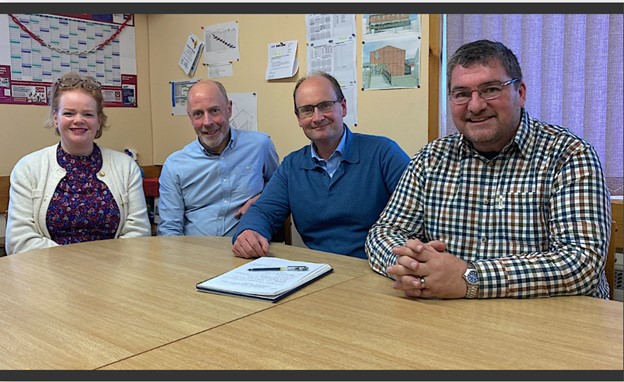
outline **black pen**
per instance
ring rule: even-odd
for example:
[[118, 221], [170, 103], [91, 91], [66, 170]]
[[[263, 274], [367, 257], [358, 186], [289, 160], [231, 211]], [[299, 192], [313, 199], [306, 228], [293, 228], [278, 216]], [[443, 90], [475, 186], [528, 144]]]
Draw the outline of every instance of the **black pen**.
[[254, 268], [249, 268], [248, 271], [307, 271], [309, 267], [305, 266], [289, 266], [285, 267], [274, 267]]

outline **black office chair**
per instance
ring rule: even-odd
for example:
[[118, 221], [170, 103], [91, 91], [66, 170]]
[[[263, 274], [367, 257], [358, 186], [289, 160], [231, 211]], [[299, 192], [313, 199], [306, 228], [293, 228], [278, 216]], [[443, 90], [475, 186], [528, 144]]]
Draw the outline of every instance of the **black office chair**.
[[[9, 194], [10, 184], [10, 180], [9, 176], [0, 176], [0, 215], [4, 215], [0, 219], [4, 219], [5, 227], [7, 222], [8, 214]], [[1, 238], [0, 236], [0, 256], [6, 256], [6, 251], [4, 234], [3, 233]]]
[[282, 242], [288, 245], [292, 245], [292, 236], [291, 229], [292, 223], [290, 214], [284, 222], [282, 226], [272, 237], [271, 242]]
[[623, 219], [623, 212], [622, 203], [618, 203], [612, 202], [612, 221], [610, 241], [608, 249], [607, 258], [605, 268], [607, 279], [610, 289], [610, 299], [614, 299], [614, 294], [617, 284], [615, 271], [616, 257], [616, 252], [624, 247], [624, 236], [622, 235]]

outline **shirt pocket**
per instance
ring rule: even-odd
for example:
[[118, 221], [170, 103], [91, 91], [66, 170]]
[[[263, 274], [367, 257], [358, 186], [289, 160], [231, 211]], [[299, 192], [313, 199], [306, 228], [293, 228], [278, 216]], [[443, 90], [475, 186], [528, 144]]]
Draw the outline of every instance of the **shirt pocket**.
[[264, 181], [261, 163], [254, 163], [252, 164], [247, 164], [235, 167], [232, 172], [233, 184], [234, 185], [233, 190], [234, 194], [238, 194], [250, 197], [262, 192], [264, 185]]
[[502, 232], [503, 236], [502, 238], [507, 244], [509, 251], [523, 253], [547, 250], [549, 233], [546, 212], [548, 207], [545, 203], [540, 193], [533, 191], [513, 191], [502, 193], [497, 197], [494, 216], [496, 220], [493, 226], [500, 227], [505, 227]]

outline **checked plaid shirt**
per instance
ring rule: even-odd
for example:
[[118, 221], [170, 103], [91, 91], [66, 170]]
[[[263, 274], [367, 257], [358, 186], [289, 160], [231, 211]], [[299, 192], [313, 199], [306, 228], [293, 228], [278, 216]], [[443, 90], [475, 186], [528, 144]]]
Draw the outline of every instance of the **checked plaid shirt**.
[[387, 276], [385, 268], [396, 263], [396, 256], [390, 251], [393, 247], [403, 245], [407, 239], [417, 238], [424, 242], [440, 240], [446, 243], [448, 252], [466, 261], [473, 261], [480, 275], [479, 298], [511, 297], [516, 298], [543, 297], [561, 295], [586, 295], [608, 299], [609, 291], [604, 269], [611, 224], [610, 198], [599, 159], [595, 151], [589, 144], [566, 129], [533, 119], [523, 110], [520, 125], [515, 137], [498, 156], [490, 160], [480, 155], [459, 133], [432, 141], [414, 156], [377, 222], [372, 226], [366, 240], [366, 250], [372, 270]]

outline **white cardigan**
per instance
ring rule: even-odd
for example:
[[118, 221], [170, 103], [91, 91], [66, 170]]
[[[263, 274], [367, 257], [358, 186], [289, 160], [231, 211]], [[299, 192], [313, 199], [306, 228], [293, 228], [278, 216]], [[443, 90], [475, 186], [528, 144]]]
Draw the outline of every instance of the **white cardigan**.
[[[11, 173], [8, 216], [6, 230], [6, 244], [7, 254], [15, 254], [35, 249], [59, 245], [51, 239], [46, 223], [46, 216], [50, 201], [57, 186], [67, 172], [57, 163], [56, 154], [58, 143], [27, 155], [18, 161]], [[143, 190], [142, 179], [139, 167], [128, 155], [100, 146], [103, 162], [101, 170], [97, 174], [98, 179], [106, 183], [114, 198], [120, 211], [120, 222], [115, 237], [130, 237], [149, 236], [151, 232]]]

